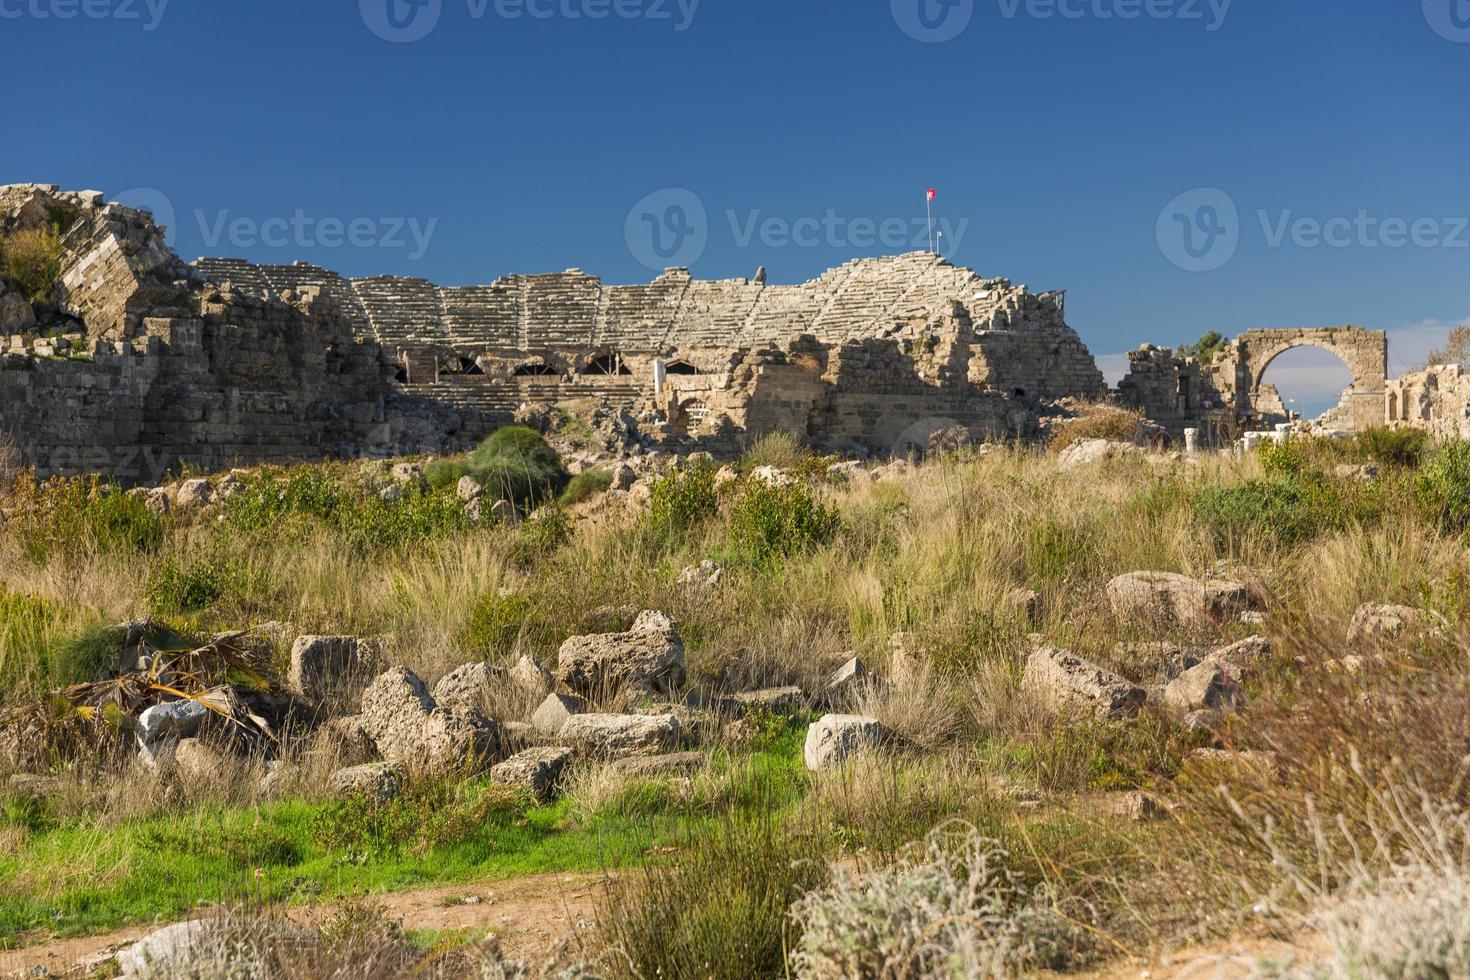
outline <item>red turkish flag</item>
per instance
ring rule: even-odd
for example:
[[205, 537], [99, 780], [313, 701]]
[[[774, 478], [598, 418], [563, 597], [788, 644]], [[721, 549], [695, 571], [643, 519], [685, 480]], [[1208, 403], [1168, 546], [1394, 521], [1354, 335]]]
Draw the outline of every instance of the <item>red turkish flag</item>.
[[927, 193], [927, 199], [932, 202], [937, 196], [937, 189], [930, 187]]

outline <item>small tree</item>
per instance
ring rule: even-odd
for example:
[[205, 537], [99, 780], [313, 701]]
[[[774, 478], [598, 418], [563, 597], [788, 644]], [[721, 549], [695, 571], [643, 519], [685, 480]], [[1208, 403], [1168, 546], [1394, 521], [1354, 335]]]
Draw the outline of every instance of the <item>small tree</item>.
[[1431, 351], [1427, 357], [1425, 367], [1444, 364], [1470, 365], [1470, 324], [1463, 324], [1451, 330], [1443, 347]]
[[1179, 356], [1195, 359], [1202, 363], [1207, 364], [1211, 362], [1217, 353], [1224, 350], [1229, 344], [1229, 339], [1217, 331], [1209, 331], [1193, 344], [1180, 346], [1177, 352]]
[[55, 282], [60, 275], [61, 245], [59, 228], [53, 225], [46, 228], [20, 231], [0, 240], [0, 270], [5, 277], [19, 285], [31, 303], [49, 306], [55, 302]]

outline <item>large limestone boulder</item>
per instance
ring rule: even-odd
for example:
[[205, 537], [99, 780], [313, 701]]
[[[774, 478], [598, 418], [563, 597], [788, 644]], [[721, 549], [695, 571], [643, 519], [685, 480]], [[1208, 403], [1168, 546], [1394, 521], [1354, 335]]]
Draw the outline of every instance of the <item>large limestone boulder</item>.
[[1165, 687], [1163, 697], [1165, 704], [1177, 711], [1186, 712], [1206, 709], [1218, 711], [1234, 710], [1245, 699], [1238, 679], [1216, 662], [1207, 660], [1184, 672]]
[[451, 706], [481, 708], [493, 694], [506, 681], [507, 671], [484, 661], [462, 665], [441, 678], [432, 691], [432, 698], [440, 707]]
[[473, 707], [437, 705], [420, 678], [406, 667], [393, 667], [373, 681], [362, 697], [361, 724], [386, 760], [437, 769], [487, 763], [499, 750], [499, 727]]
[[525, 693], [529, 696], [538, 697], [550, 692], [554, 686], [554, 679], [551, 673], [529, 655], [523, 655], [511, 669], [509, 673], [510, 680]]
[[627, 632], [570, 637], [558, 652], [557, 680], [568, 689], [593, 701], [605, 699], [625, 691], [643, 691], [669, 694], [685, 680], [685, 653], [683, 644], [671, 619], [660, 612], [644, 611]]
[[570, 717], [559, 730], [558, 738], [584, 755], [608, 759], [630, 756], [647, 756], [668, 753], [678, 747], [678, 723], [675, 715], [629, 715], [583, 714]]
[[808, 770], [817, 771], [839, 767], [850, 758], [878, 747], [883, 744], [887, 736], [884, 726], [876, 719], [866, 716], [829, 714], [810, 725], [804, 747], [804, 759]]
[[1075, 442], [1061, 451], [1058, 456], [1058, 463], [1061, 468], [1069, 470], [1110, 460], [1142, 456], [1142, 450], [1137, 445], [1100, 439], [1086, 439]]
[[403, 776], [402, 766], [393, 762], [379, 762], [341, 769], [333, 773], [328, 780], [328, 790], [337, 796], [364, 796], [378, 802], [385, 802], [397, 797], [400, 793]]
[[1199, 626], [1237, 616], [1249, 603], [1249, 591], [1245, 585], [1231, 580], [1211, 578], [1197, 579], [1174, 573], [1155, 571], [1137, 571], [1118, 576], [1108, 583], [1106, 591], [1113, 612], [1121, 620], [1160, 626]]
[[494, 766], [489, 773], [494, 782], [528, 792], [538, 800], [544, 802], [552, 798], [564, 772], [573, 755], [572, 749], [565, 747], [538, 747], [525, 750]]
[[200, 478], [184, 480], [174, 491], [173, 498], [174, 505], [181, 510], [201, 509], [209, 505], [213, 498], [213, 488], [208, 480]]
[[287, 677], [288, 688], [294, 693], [316, 703], [346, 692], [355, 678], [371, 668], [374, 657], [370, 651], [366, 651], [355, 636], [321, 636], [310, 635], [297, 638], [292, 647]]
[[1021, 687], [1056, 709], [1077, 711], [1099, 718], [1127, 717], [1136, 714], [1146, 699], [1145, 691], [1122, 677], [1065, 650], [1053, 647], [1044, 647], [1036, 651], [1028, 658]]
[[126, 980], [170, 980], [174, 978], [270, 976], [272, 953], [290, 955], [292, 950], [304, 952], [319, 945], [320, 937], [313, 931], [282, 921], [249, 921], [225, 918], [187, 920], [158, 929], [118, 953], [116, 959], [120, 977]]

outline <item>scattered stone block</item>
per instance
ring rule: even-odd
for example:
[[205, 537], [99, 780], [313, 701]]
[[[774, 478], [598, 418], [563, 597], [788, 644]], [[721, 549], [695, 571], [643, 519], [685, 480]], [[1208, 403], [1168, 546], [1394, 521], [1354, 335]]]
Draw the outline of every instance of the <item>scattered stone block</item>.
[[197, 734], [210, 713], [208, 708], [196, 701], [184, 699], [151, 706], [139, 715], [136, 724], [136, 732], [140, 742], [147, 744], [156, 743], [166, 739], [180, 739], [191, 738]]
[[551, 673], [529, 655], [523, 655], [511, 669], [509, 674], [510, 680], [528, 695], [538, 697], [551, 691], [554, 686], [554, 679]]
[[291, 651], [287, 679], [288, 689], [299, 696], [318, 703], [345, 692], [354, 678], [371, 669], [373, 657], [370, 652], [366, 656], [358, 638], [350, 636], [315, 636], [309, 635], [296, 638]]
[[521, 751], [490, 769], [490, 776], [494, 782], [529, 792], [539, 801], [545, 802], [552, 798], [566, 768], [573, 756], [572, 749], [564, 747], [538, 747]]
[[1058, 710], [1075, 710], [1100, 718], [1130, 717], [1138, 712], [1147, 697], [1144, 690], [1116, 674], [1089, 662], [1065, 650], [1053, 647], [1042, 647], [1028, 657], [1021, 687]]
[[825, 681], [823, 690], [828, 703], [836, 705], [848, 703], [856, 699], [867, 685], [871, 676], [859, 658], [854, 656], [837, 668]]
[[872, 750], [882, 745], [887, 736], [884, 726], [876, 719], [864, 716], [831, 714], [824, 716], [809, 727], [804, 749], [804, 761], [810, 771], [819, 771], [839, 767], [852, 757]]
[[730, 700], [743, 711], [762, 710], [778, 714], [788, 714], [799, 710], [807, 704], [806, 695], [800, 687], [794, 686], [781, 687], [737, 693]]
[[532, 715], [531, 724], [539, 732], [549, 735], [556, 735], [572, 716], [588, 713], [588, 703], [583, 699], [574, 695], [550, 693]]
[[1409, 633], [1443, 629], [1445, 625], [1443, 618], [1430, 611], [1408, 606], [1376, 603], [1364, 603], [1356, 609], [1348, 629], [1347, 639], [1349, 643], [1395, 640]]
[[685, 679], [685, 649], [671, 619], [662, 613], [645, 610], [627, 632], [570, 637], [558, 651], [557, 680], [568, 689], [594, 702], [629, 690], [671, 694]]
[[1190, 669], [1168, 684], [1164, 690], [1163, 697], [1165, 704], [1177, 711], [1187, 712], [1203, 709], [1218, 711], [1235, 710], [1245, 697], [1238, 680], [1216, 662], [1207, 660]]
[[568, 719], [558, 733], [559, 739], [576, 748], [580, 753], [597, 758], [611, 759], [639, 755], [660, 755], [677, 748], [679, 728], [675, 715], [630, 715], [580, 714]]
[[402, 769], [398, 764], [390, 762], [379, 762], [337, 770], [329, 777], [328, 788], [334, 794], [340, 796], [362, 795], [381, 803], [396, 798], [401, 792]]
[[1197, 579], [1174, 573], [1154, 571], [1138, 571], [1118, 576], [1108, 583], [1106, 590], [1113, 612], [1120, 620], [1162, 626], [1200, 626], [1237, 615], [1249, 605], [1249, 593], [1246, 585], [1226, 579]]
[[432, 692], [432, 697], [437, 706], [455, 706], [481, 708], [492, 694], [505, 682], [507, 675], [505, 670], [485, 662], [475, 662], [460, 666], [439, 680]]

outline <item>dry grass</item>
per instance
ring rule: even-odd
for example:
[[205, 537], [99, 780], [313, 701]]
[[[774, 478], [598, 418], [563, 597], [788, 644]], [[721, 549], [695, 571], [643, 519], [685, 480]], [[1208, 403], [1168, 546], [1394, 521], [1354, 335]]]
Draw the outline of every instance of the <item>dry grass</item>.
[[1142, 410], [1127, 408], [1106, 401], [1081, 405], [1075, 417], [1054, 428], [1048, 446], [1055, 452], [1081, 441], [1091, 439], [1103, 439], [1114, 442], [1137, 443], [1142, 441], [1145, 416]]
[[[1091, 890], [1122, 895], [1107, 930], [1129, 944], [1168, 941], [1202, 928], [1227, 929], [1251, 919], [1250, 907], [1283, 886], [1279, 854], [1305, 867], [1323, 853], [1317, 829], [1328, 829], [1329, 900], [1356, 879], [1345, 861], [1353, 842], [1373, 848], [1385, 784], [1411, 785], [1436, 807], [1468, 804], [1460, 764], [1470, 733], [1470, 681], [1464, 647], [1448, 635], [1388, 646], [1385, 659], [1352, 676], [1324, 665], [1344, 655], [1346, 626], [1360, 602], [1400, 602], [1435, 610], [1456, 625], [1465, 622], [1470, 562], [1463, 543], [1422, 522], [1407, 508], [1289, 545], [1264, 533], [1224, 542], [1201, 524], [1191, 503], [1205, 489], [1261, 478], [1259, 461], [1208, 457], [1185, 463], [1146, 458], [1063, 472], [1047, 453], [1012, 450], [937, 459], [883, 478], [817, 489], [841, 514], [844, 526], [831, 542], [768, 567], [743, 564], [731, 553], [721, 513], [673, 540], [650, 532], [635, 517], [583, 524], [563, 547], [528, 553], [523, 530], [479, 529], [363, 558], [326, 532], [269, 548], [235, 542], [205, 521], [171, 529], [158, 552], [140, 554], [83, 551], [30, 562], [12, 537], [0, 535], [0, 585], [78, 611], [76, 621], [116, 621], [146, 612], [149, 573], [161, 559], [215, 548], [262, 588], [230, 595], [183, 618], [202, 631], [279, 619], [294, 631], [381, 636], [387, 658], [433, 680], [461, 663], [488, 658], [509, 665], [523, 652], [550, 664], [560, 643], [612, 606], [664, 609], [680, 621], [692, 682], [706, 694], [793, 683], [816, 691], [828, 672], [855, 651], [879, 677], [856, 705], [902, 737], [896, 749], [800, 782], [806, 798], [791, 808], [821, 825], [835, 842], [881, 861], [955, 814], [1013, 825], [1026, 821], [1003, 791], [1017, 783], [1039, 792], [1047, 820], [1102, 790], [1145, 788], [1182, 803], [1177, 819], [1129, 837], [1137, 880], [1121, 881], [1105, 833], [1077, 842], [1021, 829], [1028, 859], [1064, 884], [1082, 866]], [[1238, 622], [1162, 629], [1114, 619], [1103, 589], [1112, 576], [1141, 568], [1204, 575], [1227, 568], [1269, 599], [1273, 663], [1250, 682], [1251, 708], [1220, 735], [1228, 747], [1276, 754], [1274, 766], [1206, 768], [1183, 760], [1201, 740], [1158, 711], [1131, 722], [1087, 722], [1050, 711], [1019, 689], [1024, 657], [1040, 642], [1061, 645], [1143, 683], [1158, 665], [1113, 652], [1118, 641], [1214, 645], [1248, 634]], [[570, 824], [588, 823], [601, 814], [664, 811], [708, 815], [741, 791], [742, 775], [715, 770], [687, 780], [631, 781], [607, 768], [581, 767], [569, 779]], [[245, 760], [184, 789], [137, 777], [101, 802], [115, 820], [192, 805], [249, 806], [261, 798], [259, 761]], [[329, 743], [292, 735], [269, 795], [311, 794], [338, 759]], [[1137, 418], [1100, 407], [1079, 420], [1070, 438], [1114, 437]], [[728, 565], [720, 588], [691, 590], [676, 585], [679, 570], [704, 558]], [[1014, 589], [1036, 589], [1042, 606], [1034, 620], [1008, 598]], [[78, 803], [99, 783], [70, 776]], [[530, 707], [519, 702], [489, 706], [507, 719]], [[1315, 893], [1294, 900], [1302, 915], [1325, 900]]]

